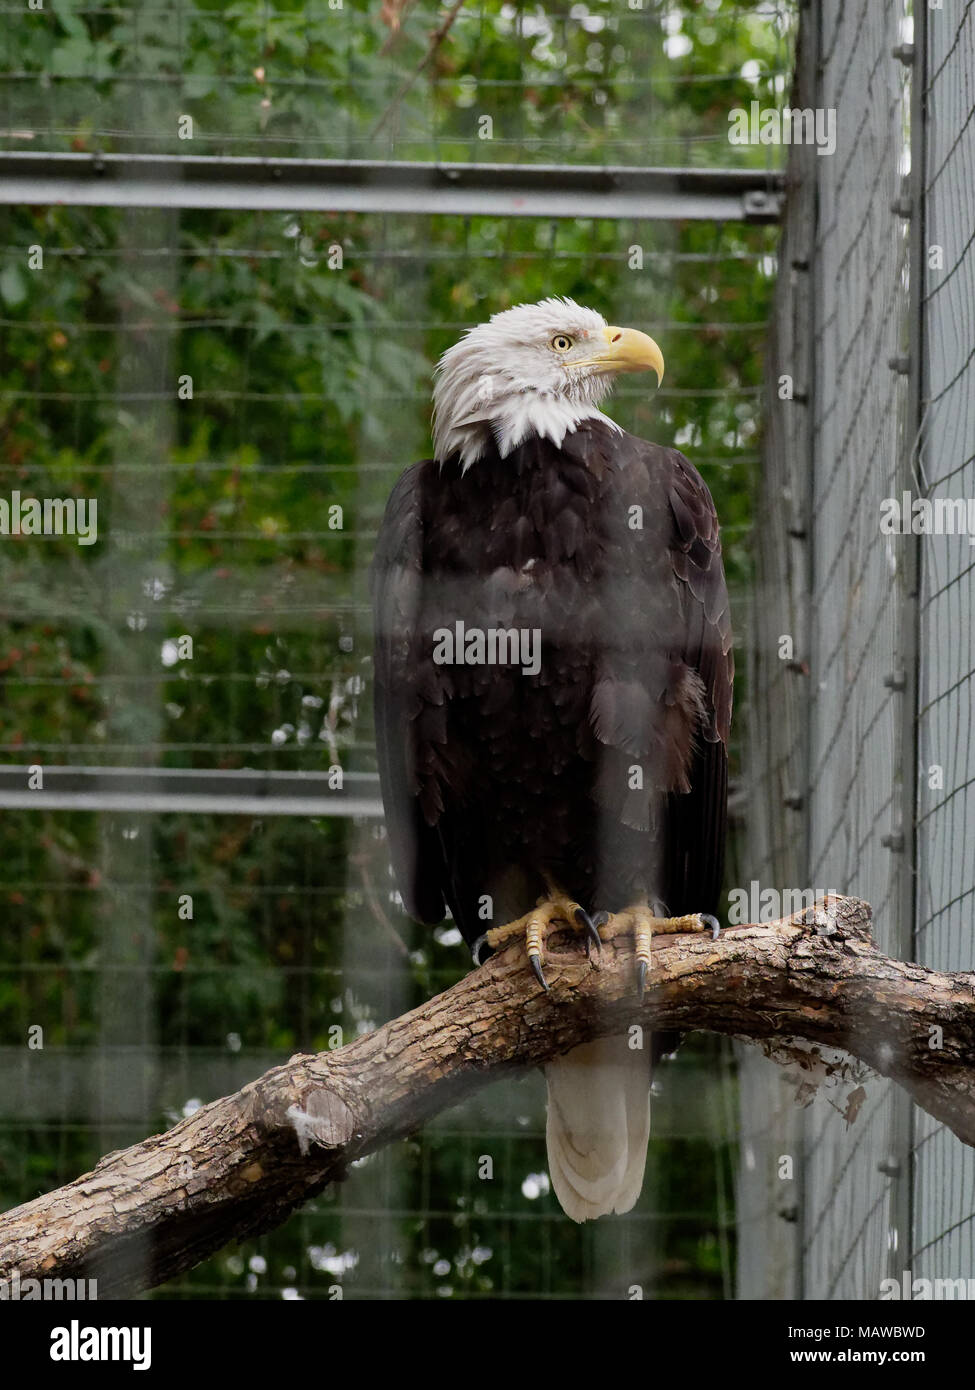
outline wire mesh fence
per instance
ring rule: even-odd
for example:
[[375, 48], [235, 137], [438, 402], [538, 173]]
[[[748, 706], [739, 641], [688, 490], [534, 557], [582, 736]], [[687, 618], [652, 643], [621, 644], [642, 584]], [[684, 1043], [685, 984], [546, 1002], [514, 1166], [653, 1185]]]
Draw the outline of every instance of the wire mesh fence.
[[[924, 75], [923, 223], [924, 277], [919, 287], [922, 309], [923, 407], [911, 495], [951, 505], [945, 515], [966, 518], [953, 534], [922, 534], [919, 648], [916, 954], [919, 961], [942, 970], [969, 970], [975, 860], [971, 831], [975, 821], [975, 750], [972, 731], [975, 658], [972, 633], [975, 514], [975, 430], [973, 345], [975, 328], [975, 271], [971, 245], [975, 222], [975, 145], [972, 138], [971, 74], [975, 68], [975, 9], [970, 2], [956, 15], [931, 15], [927, 28], [927, 60]], [[975, 1167], [971, 1150], [919, 1111], [914, 1132], [914, 1217], [910, 1258], [902, 1262], [918, 1277], [965, 1277], [975, 1268]]]
[[[752, 861], [763, 880], [853, 893], [872, 902], [879, 947], [941, 969], [971, 969], [970, 898], [974, 876], [965, 813], [971, 791], [971, 554], [967, 526], [915, 524], [915, 499], [964, 498], [971, 493], [971, 221], [973, 190], [971, 123], [972, 15], [920, 8], [822, 4], [801, 31], [797, 104], [836, 109], [837, 147], [830, 160], [793, 150], [783, 256], [789, 260], [775, 308], [758, 585], [755, 602]], [[751, 1232], [741, 1242], [741, 1288], [817, 1298], [877, 1298], [885, 1277], [965, 1278], [972, 1273], [973, 1172], [969, 1150], [886, 1083], [870, 1079], [860, 1116], [850, 1123], [840, 1096], [821, 1093], [797, 1123], [783, 1102], [780, 1080], [752, 1061], [743, 1082], [757, 1129], [766, 1140], [765, 1168], [743, 1182]], [[766, 1177], [777, 1151], [802, 1155], [793, 1187]], [[796, 394], [783, 399], [783, 373], [796, 382]]]
[[[99, 539], [11, 537], [3, 553], [0, 754], [4, 764], [372, 774], [366, 574], [383, 502], [401, 468], [428, 452], [430, 365], [464, 328], [513, 299], [569, 294], [622, 321], [649, 325], [669, 351], [668, 379], [654, 400], [620, 389], [612, 413], [633, 432], [686, 449], [717, 497], [734, 606], [742, 611], [753, 549], [749, 502], [758, 455], [762, 346], [776, 264], [774, 228], [746, 223], [414, 215], [24, 206], [0, 212], [0, 292], [5, 449], [0, 493], [97, 499]], [[282, 817], [229, 814], [6, 811], [0, 830], [0, 893], [6, 924], [0, 945], [0, 1171], [5, 1206], [33, 1196], [288, 1056], [350, 1039], [453, 982], [468, 964], [450, 923], [433, 933], [408, 923], [392, 890], [378, 815]], [[690, 9], [603, 5], [542, 14], [536, 7], [465, 7], [419, 78], [396, 100], [449, 12], [403, 6], [400, 38], [374, 16], [326, 7], [93, 7], [27, 30], [6, 15], [5, 148], [187, 152], [174, 121], [193, 117], [193, 153], [648, 162], [775, 165], [778, 150], [727, 143], [728, 105], [783, 99], [790, 7], [713, 5], [689, 49]], [[728, 1049], [704, 1040], [661, 1068], [645, 1197], [628, 1219], [569, 1230], [547, 1186], [540, 1077], [494, 1088], [436, 1120], [419, 1136], [356, 1165], [349, 1181], [310, 1203], [281, 1231], [219, 1256], [166, 1290], [174, 1296], [537, 1297], [660, 1295], [731, 1297], [734, 1285], [735, 1067]], [[494, 116], [493, 142], [478, 139], [475, 115]], [[482, 1155], [494, 1158], [494, 1182], [477, 1179]], [[207, 46], [223, 56], [215, 74], [200, 55]]]

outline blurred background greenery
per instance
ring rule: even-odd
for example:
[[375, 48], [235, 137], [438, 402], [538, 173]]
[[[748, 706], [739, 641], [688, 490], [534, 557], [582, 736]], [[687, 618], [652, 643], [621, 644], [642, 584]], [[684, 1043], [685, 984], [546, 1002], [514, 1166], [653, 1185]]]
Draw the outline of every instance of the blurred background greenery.
[[[11, 763], [373, 771], [366, 575], [383, 502], [400, 469], [428, 452], [432, 363], [465, 327], [508, 305], [559, 293], [654, 333], [668, 361], [665, 385], [649, 398], [642, 382], [619, 389], [610, 410], [628, 430], [685, 450], [705, 475], [717, 501], [740, 634], [751, 575], [750, 519], [761, 423], [762, 350], [776, 265], [776, 228], [740, 223], [239, 212], [27, 206], [0, 210], [0, 495], [97, 497], [99, 544], [5, 536], [0, 543], [0, 759]], [[388, 876], [381, 824], [368, 820], [6, 810], [0, 824], [0, 1202], [11, 1207], [88, 1169], [102, 1152], [133, 1142], [299, 1050], [318, 1050], [383, 1022], [460, 977], [469, 964], [450, 923], [431, 933], [403, 917]], [[429, 46], [449, 12], [411, 3], [73, 5], [55, 0], [41, 13], [5, 8], [2, 147], [12, 149], [738, 167], [775, 159], [776, 149], [727, 144], [728, 108], [784, 100], [791, 66], [791, 4], [463, 4], [438, 47]], [[503, 1083], [354, 1169], [346, 1183], [307, 1205], [283, 1229], [224, 1252], [162, 1291], [167, 1296], [335, 1297], [610, 1297], [729, 1297], [733, 1292], [736, 1105], [730, 1049], [696, 1038], [660, 1070], [647, 1185], [632, 1215], [580, 1229], [562, 1217], [545, 1175], [543, 1086], [538, 1075]], [[494, 1181], [478, 1181], [477, 1159], [494, 1156]], [[43, 246], [43, 269], [28, 269], [28, 247]], [[193, 117], [192, 143], [177, 136], [182, 115]], [[193, 659], [179, 658], [176, 640], [192, 635]], [[192, 921], [178, 915], [181, 894], [193, 895]], [[43, 1027], [43, 1050], [26, 1046], [33, 1026]]]

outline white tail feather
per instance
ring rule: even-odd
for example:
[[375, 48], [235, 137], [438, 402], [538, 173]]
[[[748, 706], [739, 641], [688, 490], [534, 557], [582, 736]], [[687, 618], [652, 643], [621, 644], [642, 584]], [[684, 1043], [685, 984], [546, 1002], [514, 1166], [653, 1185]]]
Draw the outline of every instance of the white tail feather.
[[578, 1223], [612, 1212], [625, 1213], [635, 1204], [642, 1187], [650, 1128], [649, 1069], [646, 1052], [630, 1049], [625, 1036], [603, 1038], [581, 1046], [545, 1066], [548, 1106], [546, 1133], [550, 1174], [554, 1190], [566, 1214]]

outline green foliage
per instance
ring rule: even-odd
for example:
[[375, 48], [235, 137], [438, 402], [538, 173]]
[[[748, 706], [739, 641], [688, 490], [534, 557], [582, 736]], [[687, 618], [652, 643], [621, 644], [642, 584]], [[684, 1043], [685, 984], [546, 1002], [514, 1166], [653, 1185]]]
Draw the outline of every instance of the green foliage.
[[[666, 7], [651, 0], [592, 0], [580, 5], [482, 3], [462, 7], [445, 41], [431, 50], [430, 41], [445, 13], [424, 3], [409, 7], [403, 27], [391, 34], [378, 4], [356, 5], [349, 0], [280, 0], [273, 6], [249, 0], [232, 5], [173, 3], [76, 11], [67, 2], [50, 5], [7, 26], [8, 64], [39, 79], [15, 86], [10, 101], [11, 128], [43, 131], [50, 148], [188, 152], [178, 122], [189, 115], [195, 153], [376, 157], [391, 152], [396, 158], [557, 162], [724, 166], [732, 162], [765, 163], [765, 148], [727, 146], [727, 110], [755, 98], [774, 104], [789, 71], [792, 10], [786, 3], [777, 14], [758, 4], [753, 15], [723, 0], [698, 0]], [[422, 81], [411, 80], [427, 55]], [[494, 122], [486, 139], [484, 117]]]

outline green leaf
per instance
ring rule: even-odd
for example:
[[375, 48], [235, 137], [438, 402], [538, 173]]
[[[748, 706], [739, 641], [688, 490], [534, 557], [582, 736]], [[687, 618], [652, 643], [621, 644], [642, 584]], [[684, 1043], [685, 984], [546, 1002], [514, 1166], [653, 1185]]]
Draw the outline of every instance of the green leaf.
[[9, 264], [0, 273], [0, 296], [8, 306], [15, 307], [23, 303], [27, 298], [27, 290], [25, 280], [21, 268], [14, 264]]
[[77, 77], [94, 76], [94, 47], [86, 32], [69, 37], [63, 42], [56, 45], [51, 53], [50, 70], [53, 75], [64, 77]]
[[84, 38], [87, 42], [88, 32], [81, 18], [72, 12], [72, 6], [69, 0], [53, 0], [52, 8], [60, 24], [65, 31], [74, 38]]

